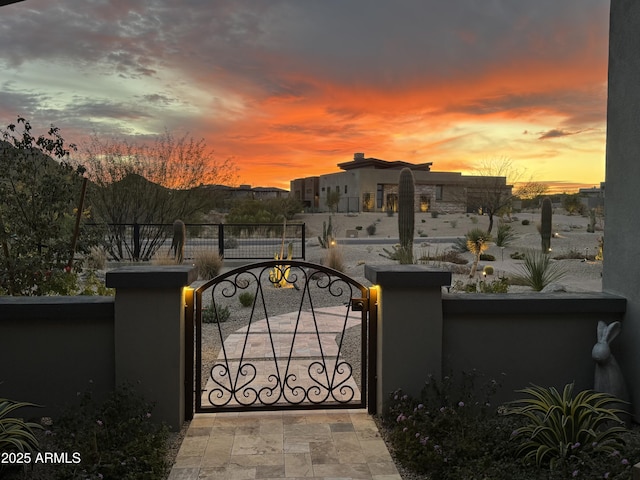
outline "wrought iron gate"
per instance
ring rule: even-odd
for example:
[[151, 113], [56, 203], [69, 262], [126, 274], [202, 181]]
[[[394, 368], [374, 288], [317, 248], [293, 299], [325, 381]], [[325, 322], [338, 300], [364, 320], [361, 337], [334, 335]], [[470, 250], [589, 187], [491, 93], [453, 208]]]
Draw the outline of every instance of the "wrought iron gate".
[[[375, 407], [375, 369], [369, 368], [375, 355], [375, 291], [338, 271], [317, 264], [290, 260], [274, 260], [245, 266], [218, 276], [195, 289], [193, 305], [193, 324], [195, 336], [195, 369], [191, 368], [194, 378], [190, 388], [195, 384], [195, 398], [187, 398], [187, 409], [195, 403], [195, 412], [320, 408], [355, 408], [368, 406], [371, 412]], [[187, 338], [193, 338], [187, 321]]]

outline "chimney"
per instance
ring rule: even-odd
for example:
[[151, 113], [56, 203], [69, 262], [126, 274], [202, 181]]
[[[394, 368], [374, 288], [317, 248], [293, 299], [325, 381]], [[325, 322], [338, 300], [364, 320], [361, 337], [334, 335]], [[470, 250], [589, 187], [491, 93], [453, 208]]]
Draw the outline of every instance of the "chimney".
[[365, 156], [365, 154], [363, 153], [354, 153], [354, 161], [364, 160]]

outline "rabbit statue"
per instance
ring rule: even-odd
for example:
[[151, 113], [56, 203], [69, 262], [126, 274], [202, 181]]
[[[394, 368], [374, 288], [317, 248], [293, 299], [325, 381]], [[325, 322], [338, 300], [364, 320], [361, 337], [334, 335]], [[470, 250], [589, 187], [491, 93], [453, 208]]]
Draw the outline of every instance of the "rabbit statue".
[[594, 391], [612, 394], [624, 402], [628, 402], [629, 398], [624, 379], [620, 368], [610, 349], [610, 342], [620, 333], [621, 325], [619, 321], [615, 321], [608, 325], [603, 321], [599, 321], [597, 329], [597, 341], [592, 350], [592, 358], [596, 363], [594, 381]]

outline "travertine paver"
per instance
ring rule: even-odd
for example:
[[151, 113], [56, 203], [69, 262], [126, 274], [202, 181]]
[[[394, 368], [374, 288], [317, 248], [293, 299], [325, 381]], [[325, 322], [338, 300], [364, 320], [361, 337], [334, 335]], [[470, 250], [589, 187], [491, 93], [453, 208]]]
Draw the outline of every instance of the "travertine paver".
[[169, 480], [191, 480], [214, 479], [234, 480], [249, 479], [253, 480], [287, 478], [332, 478], [386, 480], [402, 480], [372, 419], [365, 411], [357, 410], [339, 410], [292, 411], [257, 413], [231, 413], [197, 414], [191, 424], [170, 475]]

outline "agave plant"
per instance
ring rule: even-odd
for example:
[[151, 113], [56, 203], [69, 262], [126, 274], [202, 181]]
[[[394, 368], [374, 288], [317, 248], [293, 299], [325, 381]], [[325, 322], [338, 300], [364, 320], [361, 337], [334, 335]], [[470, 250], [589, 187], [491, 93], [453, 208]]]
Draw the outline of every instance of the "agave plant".
[[520, 442], [518, 453], [526, 463], [535, 462], [539, 467], [548, 463], [551, 469], [560, 460], [568, 458], [579, 450], [589, 453], [605, 452], [610, 453], [621, 449], [624, 443], [621, 435], [627, 431], [618, 415], [625, 412], [615, 407], [620, 404], [620, 400], [609, 394], [585, 390], [573, 396], [574, 384], [567, 384], [561, 395], [554, 387], [546, 388], [535, 385], [517, 392], [529, 395], [529, 398], [511, 402], [508, 412], [524, 419], [526, 424], [514, 431], [513, 439]]
[[36, 407], [39, 406], [31, 403], [21, 402], [0, 398], [0, 452], [12, 451], [27, 452], [33, 453], [39, 449], [39, 444], [38, 440], [34, 434], [34, 430], [44, 428], [37, 423], [27, 422], [21, 419], [10, 416], [14, 411], [20, 408], [27, 407]]
[[566, 272], [558, 263], [554, 263], [549, 255], [541, 252], [533, 251], [529, 251], [524, 254], [523, 263], [520, 268], [521, 273], [515, 276], [518, 281], [533, 288], [536, 291], [540, 291], [549, 284], [554, 282], [562, 278]]

